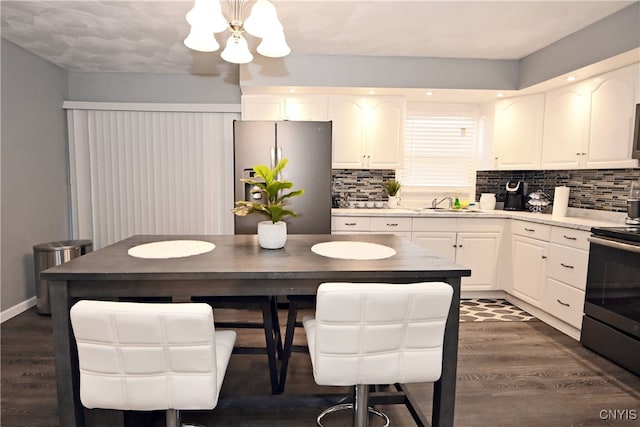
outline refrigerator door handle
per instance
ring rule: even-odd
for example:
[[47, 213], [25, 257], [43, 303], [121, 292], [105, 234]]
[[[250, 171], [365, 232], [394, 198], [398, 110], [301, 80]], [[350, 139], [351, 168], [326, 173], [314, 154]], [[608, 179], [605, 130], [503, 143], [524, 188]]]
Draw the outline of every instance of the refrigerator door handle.
[[[270, 158], [271, 164], [271, 169], [275, 168], [275, 167], [282, 159], [282, 151], [281, 147], [271, 147], [270, 156], [271, 154], [271, 160]], [[282, 176], [281, 172], [277, 174], [276, 179], [281, 180]]]
[[276, 154], [276, 149], [275, 147], [271, 147], [270, 150], [270, 168], [273, 169], [277, 163]]

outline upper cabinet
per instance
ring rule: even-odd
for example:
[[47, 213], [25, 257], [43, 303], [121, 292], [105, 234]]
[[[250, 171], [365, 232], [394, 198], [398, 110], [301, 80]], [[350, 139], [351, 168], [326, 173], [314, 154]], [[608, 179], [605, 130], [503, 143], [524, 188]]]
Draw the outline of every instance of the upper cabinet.
[[544, 117], [544, 128], [542, 152], [542, 167], [549, 169], [575, 169], [581, 166], [584, 162], [587, 149], [589, 116], [590, 92], [589, 84], [583, 82], [567, 86], [546, 93], [546, 97]]
[[496, 102], [494, 138], [494, 152], [497, 169], [538, 169], [540, 164], [543, 129], [544, 107], [544, 94], [529, 95], [502, 99]]
[[640, 64], [630, 66], [601, 75], [592, 79], [593, 85], [590, 96], [591, 102], [591, 108], [587, 148], [585, 156], [584, 165], [590, 168], [617, 168], [638, 167], [638, 161], [631, 159], [636, 97]]
[[576, 169], [633, 168], [638, 167], [638, 161], [631, 158], [635, 107], [640, 91], [638, 77], [640, 73], [640, 64], [635, 64], [544, 93], [503, 99], [496, 102], [494, 137], [495, 169]]
[[564, 87], [547, 93], [545, 109], [544, 138], [541, 167], [547, 169], [608, 168], [618, 168], [637, 167], [637, 161], [631, 159], [633, 125], [637, 87], [638, 63], [582, 82]]
[[305, 121], [324, 121], [328, 120], [327, 110], [328, 106], [328, 100], [327, 96], [321, 95], [289, 96], [277, 95], [244, 95], [242, 98], [242, 120], [282, 120]]
[[329, 119], [333, 121], [333, 168], [382, 169], [394, 169], [401, 166], [402, 159], [406, 105], [405, 99], [398, 97], [330, 96], [329, 101]]

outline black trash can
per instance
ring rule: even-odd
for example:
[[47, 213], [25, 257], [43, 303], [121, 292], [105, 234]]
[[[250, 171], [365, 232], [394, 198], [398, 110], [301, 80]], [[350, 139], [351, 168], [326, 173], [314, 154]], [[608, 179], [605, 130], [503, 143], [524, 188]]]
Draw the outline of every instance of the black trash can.
[[49, 299], [48, 281], [44, 280], [40, 278], [40, 272], [47, 269], [64, 263], [92, 251], [92, 240], [67, 240], [38, 244], [33, 246], [37, 304], [37, 313], [45, 315], [51, 315]]

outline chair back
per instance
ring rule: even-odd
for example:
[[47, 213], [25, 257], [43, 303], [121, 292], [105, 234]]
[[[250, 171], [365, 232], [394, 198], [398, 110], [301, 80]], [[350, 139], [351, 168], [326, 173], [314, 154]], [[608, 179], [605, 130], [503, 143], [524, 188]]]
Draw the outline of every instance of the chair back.
[[315, 320], [312, 325], [307, 321], [305, 325], [307, 332], [316, 382], [320, 385], [347, 386], [361, 384], [386, 384], [437, 381], [441, 376], [444, 330], [451, 303], [453, 290], [450, 285], [440, 282], [426, 282], [411, 284], [350, 283], [324, 283], [318, 288]]
[[[229, 358], [217, 362], [213, 312], [209, 305], [202, 303], [168, 304], [154, 304], [82, 300], [71, 308], [71, 322], [77, 344], [80, 373], [80, 394], [83, 405], [88, 408], [118, 409], [122, 410], [213, 409], [217, 403], [219, 391]], [[234, 333], [231, 342], [230, 354], [235, 338]]]

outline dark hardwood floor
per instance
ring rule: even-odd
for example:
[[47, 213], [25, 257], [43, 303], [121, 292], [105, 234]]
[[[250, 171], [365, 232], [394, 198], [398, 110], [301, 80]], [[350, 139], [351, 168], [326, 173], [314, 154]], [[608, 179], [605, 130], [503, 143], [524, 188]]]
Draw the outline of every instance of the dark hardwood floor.
[[[541, 322], [474, 322], [461, 324], [457, 395], [455, 425], [460, 427], [621, 426], [640, 425], [640, 378], [613, 364], [584, 348], [577, 342]], [[33, 309], [1, 324], [1, 414], [0, 423], [3, 427], [18, 426], [58, 426], [52, 348], [51, 318], [37, 315]], [[267, 409], [248, 408], [239, 410], [217, 408], [210, 412], [185, 412], [182, 420], [213, 427], [256, 426], [312, 426], [320, 408], [280, 409], [275, 407]], [[265, 355], [233, 355], [225, 378], [223, 396], [248, 393], [270, 392]], [[292, 356], [286, 393], [325, 391], [314, 384], [308, 354], [297, 353]], [[401, 406], [381, 408], [391, 416], [393, 426], [414, 426], [406, 409]], [[159, 413], [152, 417], [141, 417], [134, 413], [128, 419], [133, 426], [163, 426], [163, 415]], [[423, 410], [429, 415], [432, 387], [429, 383], [411, 386], [424, 399]], [[242, 330], [238, 342], [247, 345], [262, 344], [260, 331]], [[305, 334], [299, 330], [296, 340], [301, 344]], [[246, 317], [244, 311], [225, 314]], [[336, 426], [350, 424], [336, 419]]]

